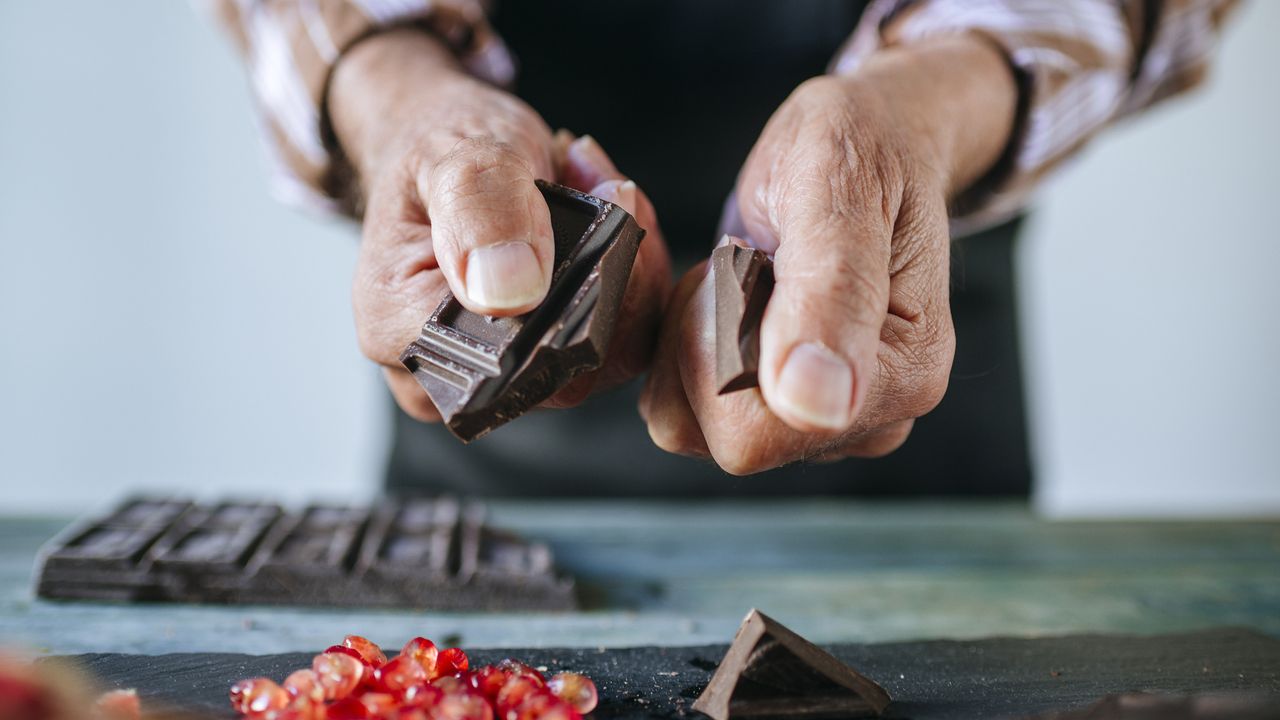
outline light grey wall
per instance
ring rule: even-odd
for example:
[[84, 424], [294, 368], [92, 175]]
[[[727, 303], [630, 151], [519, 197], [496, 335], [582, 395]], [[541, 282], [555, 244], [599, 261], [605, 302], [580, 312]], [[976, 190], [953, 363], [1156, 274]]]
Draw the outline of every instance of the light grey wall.
[[1280, 514], [1280, 173], [1280, 45], [1280, 2], [1258, 0], [1245, 4], [1229, 30], [1208, 88], [1114, 129], [1046, 189], [1023, 255], [1021, 292], [1039, 478], [1038, 507], [1055, 514]]
[[348, 297], [356, 239], [350, 228], [319, 221], [279, 206], [268, 195], [245, 79], [227, 44], [188, 3], [168, 0], [114, 2], [4, 0], [0, 2], [0, 194], [0, 477], [5, 487], [0, 508], [76, 509], [111, 498], [126, 488], [147, 487], [208, 494], [267, 492], [287, 497], [358, 495], [373, 487], [381, 459], [384, 409], [377, 400], [377, 374], [356, 351]]
[[[366, 496], [376, 485], [387, 422], [376, 372], [356, 352], [347, 295], [355, 232], [281, 207], [269, 199], [242, 73], [227, 47], [185, 2], [0, 1], [0, 355], [0, 509], [76, 510], [105, 501], [127, 488], [150, 487], [207, 495], [265, 493], [287, 499]], [[1247, 4], [1231, 33], [1211, 90], [1113, 132], [1047, 190], [1021, 261], [1034, 429], [1042, 479], [1039, 506], [1054, 513], [1280, 512], [1280, 455], [1275, 408], [1280, 407], [1279, 234], [1273, 226], [1280, 167], [1277, 139], [1280, 2]]]

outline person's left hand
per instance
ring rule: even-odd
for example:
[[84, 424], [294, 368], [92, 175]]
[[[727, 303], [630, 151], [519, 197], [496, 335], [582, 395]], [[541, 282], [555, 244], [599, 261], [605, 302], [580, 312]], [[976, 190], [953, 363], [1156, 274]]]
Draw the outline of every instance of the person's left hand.
[[754, 246], [774, 254], [776, 286], [762, 319], [758, 389], [716, 395], [714, 283], [704, 282], [705, 262], [684, 277], [669, 303], [654, 365], [640, 408], [655, 444], [671, 452], [710, 458], [732, 474], [750, 474], [797, 460], [884, 455], [905, 442], [914, 419], [930, 411], [945, 393], [955, 344], [949, 309], [949, 263], [948, 198], [980, 177], [995, 161], [1010, 135], [1015, 92], [1008, 67], [994, 48], [974, 37], [959, 37], [907, 50], [886, 51], [853, 77], [822, 77], [803, 84], [774, 114], [740, 173], [737, 192], [741, 231]]

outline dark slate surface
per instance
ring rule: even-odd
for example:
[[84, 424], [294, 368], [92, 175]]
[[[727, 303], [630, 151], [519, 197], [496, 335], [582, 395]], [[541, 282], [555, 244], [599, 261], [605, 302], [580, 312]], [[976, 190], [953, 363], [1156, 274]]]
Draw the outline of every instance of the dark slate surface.
[[[829, 648], [836, 656], [884, 686], [895, 699], [887, 715], [897, 718], [1002, 718], [1083, 707], [1107, 694], [1136, 691], [1185, 694], [1249, 692], [1280, 699], [1280, 640], [1251, 630], [1229, 628], [1160, 636], [1082, 635], [1032, 639], [997, 638], [974, 641], [933, 641], [863, 645], [836, 645]], [[479, 650], [472, 653], [473, 664], [490, 663], [511, 655], [554, 672], [565, 668], [584, 672], [596, 680], [603, 698], [595, 720], [698, 716], [688, 708], [705, 685], [726, 645], [676, 648]], [[146, 702], [165, 703], [217, 717], [231, 717], [225, 690], [235, 680], [258, 675], [279, 679], [310, 662], [311, 653], [278, 655], [200, 654], [141, 655], [97, 654], [74, 656], [109, 687], [137, 687]]]

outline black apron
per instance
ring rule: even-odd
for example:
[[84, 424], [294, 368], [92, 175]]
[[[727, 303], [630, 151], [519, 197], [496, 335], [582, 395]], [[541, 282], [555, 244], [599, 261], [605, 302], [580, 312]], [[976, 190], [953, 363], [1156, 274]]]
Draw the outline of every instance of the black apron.
[[[713, 245], [720, 209], [746, 156], [772, 112], [801, 81], [819, 74], [854, 28], [865, 3], [834, 0], [695, 0], [687, 2], [564, 0], [541, 2], [510, 0], [498, 6], [493, 21], [520, 63], [517, 90], [552, 126], [593, 135], [654, 202], [678, 272], [705, 258]], [[952, 309], [958, 340], [949, 390], [939, 408], [919, 421], [904, 447], [885, 459], [795, 465], [745, 478], [730, 477], [709, 462], [672, 456], [653, 446], [635, 408], [641, 382], [598, 395], [572, 410], [532, 412], [466, 447], [438, 425], [424, 425], [395, 410], [393, 447], [387, 475], [387, 490], [397, 493], [451, 492], [481, 496], [694, 496], [832, 494], [893, 495], [1026, 495], [1030, 484], [1014, 306], [1011, 252], [1016, 222], [954, 243]]]

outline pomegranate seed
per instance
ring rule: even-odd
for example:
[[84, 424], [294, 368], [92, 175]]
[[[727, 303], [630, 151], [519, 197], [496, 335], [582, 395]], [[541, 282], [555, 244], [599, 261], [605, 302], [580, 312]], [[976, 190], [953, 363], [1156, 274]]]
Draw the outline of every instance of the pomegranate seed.
[[431, 684], [445, 694], [452, 693], [463, 693], [472, 689], [468, 681], [457, 675], [448, 675], [434, 679]]
[[464, 691], [458, 692], [446, 692], [432, 710], [432, 717], [436, 720], [494, 720], [493, 708], [484, 697], [473, 691]]
[[371, 674], [374, 666], [370, 663], [357, 651], [349, 647], [342, 645], [333, 645], [326, 649], [324, 653], [334, 653], [349, 656], [359, 661], [366, 671], [366, 675]]
[[291, 697], [284, 689], [268, 678], [255, 678], [240, 681], [231, 687], [229, 695], [233, 708], [242, 715], [262, 716], [274, 711], [282, 710], [289, 704]]
[[437, 677], [454, 674], [468, 670], [469, 666], [469, 661], [464, 651], [459, 648], [447, 648], [438, 652], [434, 675]]
[[303, 669], [292, 672], [281, 685], [296, 701], [305, 701], [312, 704], [322, 703], [325, 698], [325, 692], [320, 683], [319, 677], [313, 669]]
[[509, 673], [498, 666], [490, 665], [485, 665], [470, 673], [467, 678], [471, 686], [491, 701], [495, 699], [499, 691], [511, 677]]
[[535, 681], [540, 685], [545, 685], [545, 677], [537, 670], [529, 665], [511, 658], [506, 658], [499, 663], [498, 667], [506, 672], [511, 676], [520, 676], [527, 677]]
[[141, 706], [136, 690], [131, 689], [106, 692], [97, 699], [94, 707], [96, 715], [104, 720], [139, 720], [141, 716]]
[[[582, 715], [566, 702], [558, 699], [552, 699], [540, 706], [530, 713], [530, 718], [536, 718], [536, 720], [581, 720]], [[519, 718], [525, 718], [522, 714]]]
[[531, 696], [546, 691], [532, 679], [525, 677], [516, 677], [508, 680], [498, 693], [494, 701], [495, 706], [500, 715], [505, 717], [515, 710]]
[[418, 708], [429, 708], [437, 704], [444, 693], [440, 688], [424, 683], [408, 687], [402, 694], [402, 700], [406, 705]]
[[598, 704], [598, 694], [594, 681], [582, 674], [570, 672], [565, 672], [553, 675], [547, 683], [547, 687], [554, 695], [568, 703], [574, 710], [581, 714], [586, 714], [592, 712]]
[[408, 656], [397, 656], [373, 672], [373, 684], [377, 689], [387, 693], [398, 695], [410, 687], [426, 682], [428, 678], [427, 673], [417, 661]]
[[511, 720], [538, 720], [544, 715], [561, 708], [572, 710], [565, 702], [557, 698], [545, 689], [539, 689], [527, 695], [514, 709], [508, 711], [506, 717]]
[[365, 675], [365, 666], [358, 660], [345, 654], [327, 652], [316, 656], [313, 660], [312, 667], [324, 692], [325, 699], [330, 700], [347, 698], [360, 684]]
[[369, 716], [368, 709], [359, 699], [352, 697], [345, 697], [327, 706], [325, 714], [325, 720], [366, 720]]
[[419, 662], [431, 677], [435, 677], [435, 669], [439, 652], [436, 646], [431, 640], [421, 637], [415, 637], [406, 643], [401, 651], [400, 655], [411, 657]]
[[398, 713], [394, 716], [394, 720], [432, 720], [431, 716], [428, 711], [421, 708], [401, 708]]
[[363, 658], [365, 662], [371, 665], [375, 668], [379, 667], [387, 662], [387, 657], [376, 644], [361, 636], [355, 635], [346, 635], [343, 641], [343, 646], [350, 648], [358, 653]]
[[42, 686], [33, 678], [26, 677], [28, 670], [24, 667], [5, 662], [4, 658], [0, 658], [0, 717], [9, 718], [43, 718], [52, 717], [58, 704], [52, 696], [51, 692]]
[[360, 700], [370, 715], [376, 717], [381, 717], [390, 715], [398, 709], [400, 705], [400, 701], [394, 696], [388, 693], [372, 692], [366, 692], [360, 698]]

